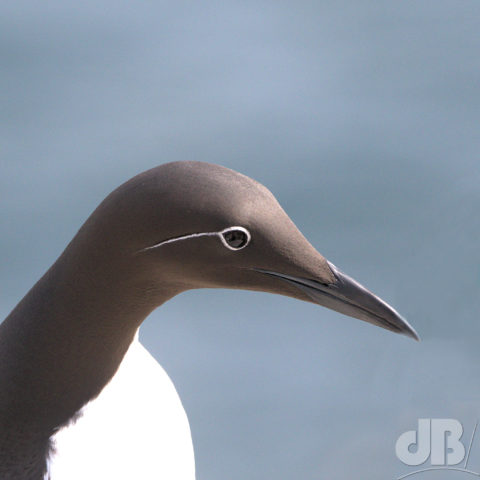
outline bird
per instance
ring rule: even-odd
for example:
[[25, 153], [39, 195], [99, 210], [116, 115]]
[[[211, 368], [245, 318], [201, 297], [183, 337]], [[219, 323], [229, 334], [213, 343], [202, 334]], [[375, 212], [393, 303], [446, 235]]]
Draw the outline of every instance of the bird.
[[394, 309], [323, 257], [302, 234], [267, 188], [251, 178], [222, 166], [200, 161], [180, 161], [162, 164], [139, 174], [117, 188], [101, 202], [53, 264], [0, 325], [0, 476], [1, 480], [150, 479], [191, 480], [195, 478], [194, 455], [189, 423], [180, 399], [170, 378], [138, 340], [138, 330], [144, 319], [155, 309], [176, 295], [191, 289], [210, 288], [244, 289], [278, 294], [317, 304], [418, 340], [415, 329]]

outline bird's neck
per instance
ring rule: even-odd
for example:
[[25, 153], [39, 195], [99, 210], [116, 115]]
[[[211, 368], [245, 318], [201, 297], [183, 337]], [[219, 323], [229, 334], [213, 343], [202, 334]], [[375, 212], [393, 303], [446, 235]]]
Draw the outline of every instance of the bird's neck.
[[74, 249], [68, 249], [28, 293], [0, 326], [0, 462], [14, 462], [12, 454], [32, 456], [27, 450], [33, 448], [41, 451], [51, 434], [62, 425], [70, 421], [86, 403], [96, 397], [116, 372], [143, 319], [157, 306], [170, 298], [175, 293], [155, 289], [146, 282], [142, 282], [128, 264], [113, 264], [99, 258], [84, 258]]

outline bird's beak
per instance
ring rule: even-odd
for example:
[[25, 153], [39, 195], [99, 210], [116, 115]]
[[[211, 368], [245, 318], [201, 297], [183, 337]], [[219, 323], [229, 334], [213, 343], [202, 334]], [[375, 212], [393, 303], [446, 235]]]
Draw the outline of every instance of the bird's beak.
[[353, 279], [341, 271], [331, 263], [327, 263], [333, 274], [335, 281], [329, 284], [324, 284], [311, 279], [298, 277], [261, 269], [254, 269], [264, 274], [279, 278], [295, 286], [307, 295], [313, 302], [352, 317], [360, 319], [391, 331], [405, 335], [419, 341], [419, 337], [414, 328], [393, 308]]

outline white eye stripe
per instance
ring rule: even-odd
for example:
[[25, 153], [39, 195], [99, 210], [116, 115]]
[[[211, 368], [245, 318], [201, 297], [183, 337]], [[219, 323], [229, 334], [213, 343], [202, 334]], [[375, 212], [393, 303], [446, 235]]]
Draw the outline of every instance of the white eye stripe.
[[146, 247], [138, 251], [145, 251], [157, 248], [167, 244], [188, 239], [205, 236], [216, 236], [219, 234], [216, 232], [205, 232], [203, 233], [195, 233], [182, 236], [173, 238], [163, 241], [151, 246]]
[[[233, 226], [224, 229], [218, 232], [207, 232], [195, 233], [181, 236], [165, 240], [156, 244], [144, 248], [137, 251], [137, 252], [141, 252], [146, 251], [160, 247], [167, 244], [189, 239], [206, 236], [215, 236], [219, 237], [223, 245], [227, 248], [231, 250], [236, 251], [241, 249], [248, 245], [251, 239], [251, 236], [249, 231], [243, 227], [239, 226]], [[246, 240], [245, 244], [237, 248], [230, 246], [223, 235], [227, 233], [232, 231], [240, 231], [246, 235]]]

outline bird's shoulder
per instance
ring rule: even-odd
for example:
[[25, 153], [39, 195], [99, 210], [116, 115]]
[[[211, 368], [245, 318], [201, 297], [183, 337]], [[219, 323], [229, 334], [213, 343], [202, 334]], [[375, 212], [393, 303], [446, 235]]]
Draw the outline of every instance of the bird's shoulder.
[[116, 374], [97, 397], [83, 408], [75, 421], [58, 431], [52, 439], [53, 449], [49, 464], [49, 473], [51, 480], [99, 479], [164, 478], [179, 480], [194, 480], [194, 463], [192, 443], [188, 421], [180, 399], [172, 382], [165, 371], [136, 338], [124, 358]]

